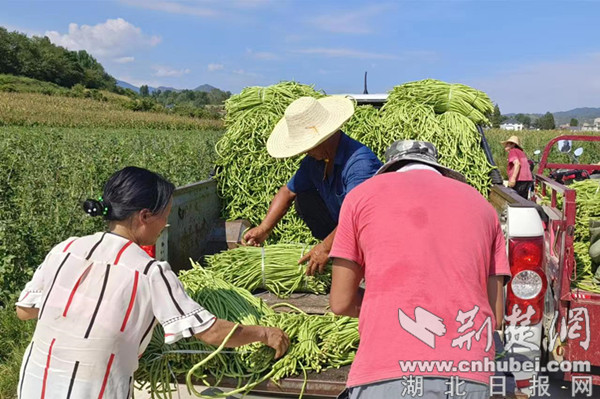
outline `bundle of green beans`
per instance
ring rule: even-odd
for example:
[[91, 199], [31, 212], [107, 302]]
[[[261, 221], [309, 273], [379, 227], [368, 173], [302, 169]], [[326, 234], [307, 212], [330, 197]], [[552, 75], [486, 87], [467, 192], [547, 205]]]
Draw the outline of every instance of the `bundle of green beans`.
[[395, 87], [389, 94], [388, 101], [396, 102], [413, 101], [422, 104], [431, 106], [438, 115], [450, 111], [459, 113], [467, 117], [476, 124], [485, 125], [489, 125], [488, 117], [493, 111], [493, 104], [487, 95], [483, 92], [462, 84], [453, 84], [433, 79], [427, 79], [419, 81], [411, 82]]
[[299, 260], [311, 247], [300, 244], [275, 244], [262, 247], [241, 247], [205, 257], [205, 263], [216, 276], [237, 286], [253, 292], [259, 289], [266, 289], [281, 298], [285, 298], [294, 292], [305, 292], [319, 294], [326, 294], [331, 284], [331, 272], [329, 268], [326, 273], [313, 276], [306, 276], [306, 266], [297, 264]]
[[[150, 387], [153, 398], [171, 398], [173, 391], [172, 384], [190, 372], [190, 386], [193, 379], [202, 381], [206, 385], [215, 380], [217, 385], [225, 377], [238, 378], [240, 388], [235, 392], [246, 392], [258, 383], [267, 379], [275, 381], [293, 375], [301, 375], [311, 371], [317, 372], [351, 363], [354, 358], [359, 339], [357, 319], [332, 315], [308, 315], [302, 312], [277, 313], [246, 290], [237, 287], [215, 276], [213, 272], [194, 264], [194, 269], [180, 273], [180, 278], [188, 294], [216, 316], [240, 324], [257, 324], [282, 328], [290, 338], [290, 347], [285, 356], [275, 361], [273, 357], [274, 350], [259, 343], [223, 351], [194, 339], [183, 339], [172, 345], [165, 345], [162, 328], [156, 327], [151, 341], [142, 358], [135, 377], [140, 388]], [[207, 380], [206, 376], [212, 376], [212, 381]], [[191, 392], [197, 393], [191, 385]]]

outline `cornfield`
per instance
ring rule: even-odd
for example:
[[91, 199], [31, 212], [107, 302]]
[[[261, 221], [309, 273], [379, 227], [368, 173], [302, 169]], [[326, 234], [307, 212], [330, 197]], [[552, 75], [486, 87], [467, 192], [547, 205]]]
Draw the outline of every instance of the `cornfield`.
[[29, 127], [38, 126], [81, 128], [109, 128], [142, 129], [185, 130], [195, 130], [218, 129], [222, 127], [222, 122], [218, 120], [197, 119], [154, 112], [141, 112], [129, 110], [122, 105], [115, 101], [101, 101], [85, 98], [74, 98], [58, 96], [48, 96], [36, 93], [6, 93], [0, 92], [0, 126], [24, 126]]

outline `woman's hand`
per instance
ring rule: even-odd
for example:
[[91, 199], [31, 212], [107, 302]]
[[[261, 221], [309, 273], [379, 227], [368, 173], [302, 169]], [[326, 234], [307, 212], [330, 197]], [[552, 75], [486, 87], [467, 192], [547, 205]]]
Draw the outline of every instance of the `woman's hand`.
[[266, 345], [276, 350], [275, 359], [280, 358], [287, 350], [290, 344], [289, 338], [286, 333], [282, 330], [278, 328], [272, 327], [264, 327], [264, 338], [262, 342]]
[[37, 318], [39, 313], [39, 309], [37, 308], [27, 308], [19, 306], [17, 306], [16, 309], [17, 317], [21, 320], [28, 320]]
[[512, 188], [515, 187], [516, 183], [516, 181], [511, 179], [511, 180], [508, 181], [508, 187]]

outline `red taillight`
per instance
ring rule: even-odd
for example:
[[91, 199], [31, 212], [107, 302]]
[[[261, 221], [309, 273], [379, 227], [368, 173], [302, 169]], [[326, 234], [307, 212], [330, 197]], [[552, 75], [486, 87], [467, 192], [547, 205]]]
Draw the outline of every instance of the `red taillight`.
[[[544, 307], [544, 297], [547, 287], [547, 283], [545, 274], [543, 270], [544, 244], [542, 237], [535, 237], [531, 238], [513, 238], [509, 239], [509, 260], [512, 277], [507, 288], [507, 314], [510, 315], [516, 307], [524, 316], [527, 312], [530, 305], [535, 312], [530, 318], [510, 323], [514, 325], [531, 325], [539, 323], [543, 317]], [[518, 296], [513, 289], [513, 283], [518, 284], [524, 281], [515, 278], [520, 272], [522, 276], [534, 277], [533, 281], [537, 281], [538, 294], [532, 293], [533, 297], [522, 294], [527, 293], [528, 286], [527, 282], [519, 287], [522, 296]]]
[[509, 239], [509, 262], [512, 274], [514, 275], [522, 270], [528, 269], [530, 270], [540, 268], [542, 267], [544, 243], [542, 237], [535, 237], [533, 238], [513, 238]]

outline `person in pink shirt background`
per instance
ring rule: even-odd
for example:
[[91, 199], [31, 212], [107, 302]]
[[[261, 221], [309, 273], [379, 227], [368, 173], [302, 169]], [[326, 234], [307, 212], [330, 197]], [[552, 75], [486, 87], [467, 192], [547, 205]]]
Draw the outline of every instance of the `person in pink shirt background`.
[[523, 198], [528, 199], [529, 192], [533, 185], [533, 178], [527, 156], [521, 147], [519, 138], [516, 136], [512, 136], [502, 143], [508, 153], [508, 158], [507, 173], [509, 181], [508, 182], [508, 186], [514, 189]]
[[[489, 399], [489, 383], [494, 371], [467, 367], [461, 370], [443, 369], [436, 361], [457, 366], [463, 361], [479, 363], [493, 362], [495, 353], [494, 337], [496, 329], [501, 329], [503, 316], [503, 285], [510, 275], [503, 235], [495, 209], [472, 187], [464, 183], [464, 176], [437, 163], [437, 151], [431, 143], [406, 140], [395, 142], [386, 153], [387, 163], [372, 177], [350, 192], [342, 206], [338, 228], [330, 256], [334, 260], [330, 304], [331, 310], [335, 313], [359, 318], [360, 344], [347, 381], [349, 399], [392, 398], [432, 398], [447, 397], [447, 392], [454, 392], [457, 398], [464, 391], [468, 399]], [[414, 391], [415, 378], [420, 380], [420, 391]], [[364, 277], [366, 289], [359, 288]]]

